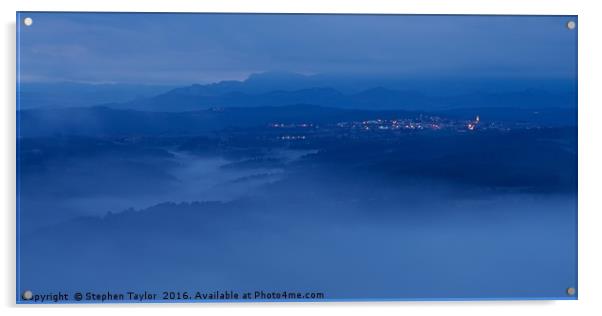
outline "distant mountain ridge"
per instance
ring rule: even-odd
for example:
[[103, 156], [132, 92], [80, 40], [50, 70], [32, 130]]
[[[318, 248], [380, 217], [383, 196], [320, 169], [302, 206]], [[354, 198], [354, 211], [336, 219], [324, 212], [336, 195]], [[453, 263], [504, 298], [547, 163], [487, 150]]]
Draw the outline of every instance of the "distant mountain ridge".
[[310, 104], [349, 109], [382, 110], [392, 110], [396, 109], [414, 111], [422, 110], [427, 111], [455, 108], [468, 108], [477, 107], [481, 108], [494, 107], [525, 108], [569, 108], [576, 106], [576, 96], [571, 94], [556, 94], [541, 90], [532, 89], [521, 91], [505, 93], [487, 93], [479, 92], [451, 97], [429, 97], [417, 91], [411, 90], [397, 90], [380, 87], [376, 87], [351, 94], [345, 94], [333, 88], [327, 87], [316, 87], [297, 90], [275, 90], [263, 93], [254, 94], [237, 91], [221, 92], [223, 87], [217, 88], [206, 86], [195, 85], [188, 87], [174, 89], [166, 93], [150, 98], [139, 99], [124, 103], [106, 104], [110, 107], [120, 109], [135, 109], [140, 110], [170, 112], [191, 111], [216, 107], [243, 107], [276, 106], [299, 104]]
[[417, 83], [367, 79], [353, 83], [354, 88], [348, 88], [353, 80], [342, 78], [335, 79], [322, 75], [306, 75], [277, 72], [254, 74], [244, 81], [225, 81], [203, 85], [197, 84], [173, 89], [167, 92], [153, 97], [136, 99], [130, 102], [107, 104], [111, 108], [169, 112], [191, 111], [216, 107], [252, 107], [309, 104], [349, 109], [430, 111], [454, 108], [484, 108], [491, 107], [542, 108], [551, 107], [568, 108], [576, 106], [576, 95], [567, 81], [562, 84], [536, 81], [526, 83], [519, 80], [515, 82], [501, 81], [489, 81], [475, 82], [473, 88], [468, 89], [462, 85], [470, 85], [470, 82], [460, 80], [447, 82], [448, 89], [458, 89], [456, 94], [445, 96], [423, 93], [446, 83], [437, 81]]
[[417, 110], [434, 103], [425, 96], [416, 91], [398, 91], [379, 87], [352, 94], [345, 94], [335, 89], [327, 87], [317, 87], [298, 90], [275, 90], [259, 94], [252, 94], [235, 91], [221, 94], [206, 86], [191, 86], [184, 88], [178, 88], [152, 98], [140, 99], [129, 102], [117, 104], [108, 104], [109, 107], [121, 109], [133, 109], [149, 111], [175, 112], [200, 110], [215, 107], [249, 107], [276, 106], [300, 104], [312, 104], [338, 108], [380, 110], [390, 109]]
[[101, 105], [117, 109], [131, 109], [143, 111], [170, 112], [196, 111], [211, 108], [279, 106], [301, 104], [309, 104], [348, 109], [385, 110], [434, 111], [458, 108], [478, 108], [499, 107], [531, 109], [540, 108], [576, 108], [576, 94], [572, 81], [520, 80], [484, 80], [465, 79], [427, 80], [356, 78], [331, 77], [324, 75], [306, 75], [291, 73], [269, 72], [251, 75], [244, 81], [224, 81], [207, 84], [195, 84], [178, 88], [154, 87], [140, 87], [133, 85], [75, 85], [39, 87], [33, 95], [31, 88], [37, 86], [25, 84], [19, 95], [21, 108], [48, 108]]

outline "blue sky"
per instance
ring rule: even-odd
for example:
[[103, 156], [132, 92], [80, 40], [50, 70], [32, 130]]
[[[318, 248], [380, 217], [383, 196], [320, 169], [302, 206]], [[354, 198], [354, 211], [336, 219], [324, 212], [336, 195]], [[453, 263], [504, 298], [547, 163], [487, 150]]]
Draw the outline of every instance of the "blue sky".
[[67, 81], [99, 83], [112, 82], [121, 83], [178, 84], [203, 83], [232, 79], [240, 80], [255, 72], [282, 71], [309, 74], [332, 74], [352, 77], [375, 76], [410, 78], [516, 78], [524, 79], [553, 78], [576, 78], [577, 31], [566, 29], [566, 22], [577, 18], [563, 16], [437, 16], [311, 15], [174, 14], [20, 13], [19, 20], [30, 16], [34, 22], [32, 26], [19, 25], [21, 79], [28, 82], [39, 81], [44, 82]]

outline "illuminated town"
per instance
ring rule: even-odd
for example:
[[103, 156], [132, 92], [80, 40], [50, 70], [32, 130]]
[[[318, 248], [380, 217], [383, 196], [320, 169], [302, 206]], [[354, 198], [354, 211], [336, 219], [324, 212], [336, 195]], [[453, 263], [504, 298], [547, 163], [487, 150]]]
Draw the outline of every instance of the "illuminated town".
[[387, 119], [381, 118], [357, 121], [343, 121], [332, 124], [319, 124], [308, 122], [298, 122], [294, 123], [286, 122], [275, 122], [268, 125], [269, 129], [281, 131], [276, 138], [280, 140], [305, 140], [311, 137], [324, 137], [328, 135], [339, 135], [339, 137], [344, 137], [361, 138], [362, 134], [372, 136], [379, 135], [384, 137], [411, 133], [422, 132], [473, 133], [483, 131], [497, 131], [506, 132], [515, 129], [527, 129], [538, 128], [535, 124], [529, 124], [513, 123], [490, 121], [483, 121], [479, 115], [475, 115], [474, 119], [470, 120], [454, 119], [433, 115], [421, 115], [411, 118], [405, 118]]

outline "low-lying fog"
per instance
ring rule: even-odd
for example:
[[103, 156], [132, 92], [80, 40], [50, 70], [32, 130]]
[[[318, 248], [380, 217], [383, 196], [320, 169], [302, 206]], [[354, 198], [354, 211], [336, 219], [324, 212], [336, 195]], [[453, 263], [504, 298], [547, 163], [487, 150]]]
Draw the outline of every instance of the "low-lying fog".
[[[223, 291], [320, 291], [329, 299], [412, 298], [562, 297], [576, 279], [576, 195], [571, 193], [529, 193], [423, 179], [390, 179], [346, 166], [339, 170], [332, 166], [314, 166], [309, 157], [317, 152], [279, 149], [257, 157], [206, 156], [174, 151], [166, 158], [135, 160], [105, 156], [54, 164], [30, 177], [22, 177], [21, 226], [29, 229], [21, 237], [21, 286], [36, 291], [164, 291]], [[84, 215], [93, 217], [71, 221]], [[217, 203], [197, 203], [203, 201], [221, 201]]]
[[[20, 198], [20, 204], [22, 220], [26, 221], [28, 230], [82, 216], [103, 216], [109, 212], [115, 213], [130, 209], [143, 209], [164, 202], [222, 201], [227, 202], [252, 194], [254, 190], [266, 184], [281, 180], [285, 171], [284, 166], [300, 159], [305, 155], [316, 152], [313, 150], [276, 149], [264, 155], [260, 159], [235, 159], [218, 156], [200, 156], [178, 151], [169, 151], [171, 157], [161, 170], [147, 170], [136, 168], [136, 164], [145, 164], [143, 160], [124, 163], [117, 157], [91, 157], [84, 160], [76, 160], [67, 165], [63, 164], [55, 164], [45, 173], [24, 177], [21, 184], [24, 189]], [[130, 163], [134, 168], [127, 169]], [[153, 177], [154, 172], [161, 175]]]

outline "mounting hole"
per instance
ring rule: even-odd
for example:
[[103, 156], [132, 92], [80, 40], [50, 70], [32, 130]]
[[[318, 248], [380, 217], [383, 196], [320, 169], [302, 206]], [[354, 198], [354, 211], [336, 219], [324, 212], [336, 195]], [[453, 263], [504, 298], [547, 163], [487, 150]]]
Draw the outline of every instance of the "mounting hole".
[[576, 289], [572, 287], [569, 287], [566, 291], [567, 295], [571, 296], [575, 295], [576, 291]]
[[22, 293], [22, 298], [25, 300], [31, 300], [33, 298], [33, 294], [32, 291], [28, 290], [27, 290]]
[[568, 21], [566, 25], [566, 27], [570, 30], [572, 30], [576, 28], [576, 22], [574, 21]]
[[23, 21], [24, 25], [29, 26], [30, 26], [34, 23], [33, 22], [32, 18], [28, 17], [24, 18]]

